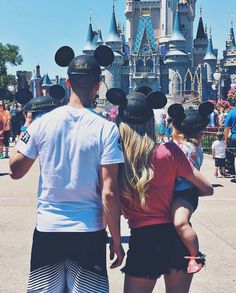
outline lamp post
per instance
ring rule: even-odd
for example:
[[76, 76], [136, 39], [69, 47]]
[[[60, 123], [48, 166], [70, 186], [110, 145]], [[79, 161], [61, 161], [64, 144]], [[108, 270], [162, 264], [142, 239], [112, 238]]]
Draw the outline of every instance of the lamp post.
[[218, 100], [218, 93], [221, 77], [221, 73], [218, 67], [216, 71], [213, 75], [214, 79], [214, 84], [213, 82], [212, 88], [215, 92], [215, 99], [217, 103]]

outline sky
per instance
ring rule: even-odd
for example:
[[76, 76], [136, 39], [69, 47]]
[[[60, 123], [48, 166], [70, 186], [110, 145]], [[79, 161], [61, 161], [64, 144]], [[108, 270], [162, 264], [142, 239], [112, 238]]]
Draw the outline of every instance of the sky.
[[[41, 65], [41, 74], [48, 73], [52, 79], [58, 74], [62, 77], [66, 77], [66, 69], [58, 67], [54, 61], [55, 52], [62, 46], [66, 45], [72, 47], [78, 56], [81, 52], [86, 41], [90, 12], [91, 10], [93, 29], [102, 29], [104, 39], [106, 38], [109, 29], [112, 10], [112, 6], [113, 0], [12, 0], [0, 0], [0, 9], [1, 13], [0, 22], [0, 42], [4, 44], [8, 43], [18, 45], [24, 60], [22, 66], [8, 66], [9, 73], [15, 74], [16, 70], [20, 70], [33, 71], [38, 63]], [[234, 30], [236, 34], [236, 0], [197, 0], [197, 4], [194, 37], [196, 34], [196, 27], [198, 23], [201, 4], [203, 11], [203, 22], [212, 28], [213, 42], [214, 47], [219, 49], [220, 56], [225, 46], [225, 42], [228, 37], [231, 19], [234, 18]], [[125, 22], [124, 10], [125, 8], [125, 0], [116, 0], [115, 2], [117, 21]]]

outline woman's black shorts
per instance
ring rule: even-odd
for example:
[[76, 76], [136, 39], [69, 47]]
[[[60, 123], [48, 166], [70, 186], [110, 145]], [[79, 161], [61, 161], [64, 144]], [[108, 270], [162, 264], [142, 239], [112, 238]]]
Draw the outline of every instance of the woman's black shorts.
[[127, 254], [126, 265], [122, 270], [127, 276], [138, 277], [148, 279], [158, 279], [161, 275], [170, 273], [171, 269], [186, 271], [187, 263], [185, 256], [189, 255], [187, 248], [184, 245], [174, 228], [173, 223], [169, 223], [165, 224], [161, 224], [132, 229], [129, 241], [129, 249]]

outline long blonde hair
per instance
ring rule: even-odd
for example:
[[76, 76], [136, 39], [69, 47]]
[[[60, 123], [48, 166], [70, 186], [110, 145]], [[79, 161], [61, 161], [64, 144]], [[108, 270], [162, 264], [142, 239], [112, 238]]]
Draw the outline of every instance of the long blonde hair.
[[127, 124], [120, 121], [118, 116], [117, 121], [119, 129], [122, 142], [125, 161], [125, 164], [121, 167], [119, 179], [120, 187], [122, 196], [128, 199], [133, 207], [138, 200], [140, 201], [142, 208], [146, 209], [145, 200], [147, 196], [146, 193], [148, 187], [148, 183], [153, 179], [154, 173], [152, 166], [151, 160], [155, 150], [156, 143], [156, 139], [154, 123], [154, 117], [145, 124]]

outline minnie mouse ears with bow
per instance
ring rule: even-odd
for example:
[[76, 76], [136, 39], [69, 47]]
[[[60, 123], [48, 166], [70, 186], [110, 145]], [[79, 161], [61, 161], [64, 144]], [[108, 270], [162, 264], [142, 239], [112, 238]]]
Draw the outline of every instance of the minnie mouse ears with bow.
[[142, 124], [147, 122], [154, 116], [153, 109], [160, 109], [164, 107], [167, 103], [167, 99], [165, 95], [160, 92], [151, 92], [146, 96], [143, 94], [138, 92], [134, 92], [126, 96], [125, 92], [121, 89], [117, 88], [112, 88], [107, 91], [106, 96], [107, 100], [111, 103], [119, 106], [119, 111], [118, 115], [123, 122], [133, 124]]
[[31, 91], [27, 89], [23, 89], [19, 90], [16, 94], [16, 100], [23, 105], [24, 105], [24, 110], [27, 112], [33, 112], [37, 113], [48, 112], [62, 105], [62, 100], [65, 96], [65, 90], [62, 86], [58, 85], [53, 85], [49, 90], [49, 96], [40, 96], [35, 98], [34, 99]]
[[168, 112], [169, 116], [173, 119], [173, 123], [175, 127], [176, 128], [184, 134], [188, 135], [192, 135], [198, 132], [203, 130], [208, 125], [209, 121], [208, 117], [214, 110], [214, 105], [210, 102], [207, 101], [200, 104], [199, 108], [197, 109], [190, 108], [185, 111], [181, 104], [174, 104], [169, 107]]
[[68, 75], [91, 75], [96, 77], [101, 75], [101, 66], [105, 67], [111, 64], [114, 60], [114, 54], [111, 48], [104, 45], [100, 45], [94, 52], [93, 56], [86, 55], [82, 55], [75, 57], [75, 53], [74, 53], [73, 49], [67, 46], [62, 47], [56, 52], [55, 57], [55, 61], [59, 66], [64, 67], [68, 67], [67, 71]]

